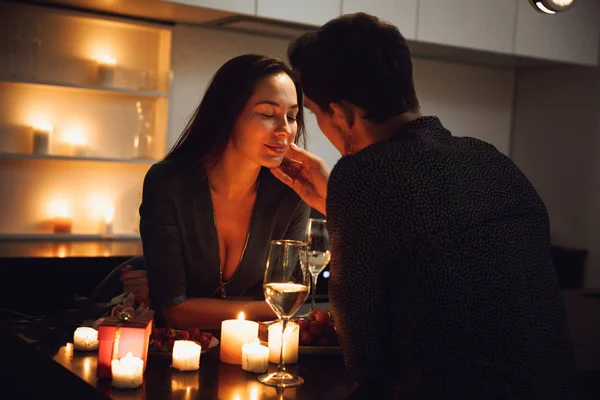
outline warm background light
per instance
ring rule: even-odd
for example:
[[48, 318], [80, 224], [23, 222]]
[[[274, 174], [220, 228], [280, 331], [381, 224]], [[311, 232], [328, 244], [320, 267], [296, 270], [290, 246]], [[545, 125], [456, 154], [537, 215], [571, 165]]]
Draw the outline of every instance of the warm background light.
[[75, 145], [83, 145], [87, 144], [88, 140], [88, 136], [86, 133], [86, 129], [82, 126], [78, 124], [71, 124], [66, 126], [62, 132], [61, 137], [62, 141], [68, 144]]

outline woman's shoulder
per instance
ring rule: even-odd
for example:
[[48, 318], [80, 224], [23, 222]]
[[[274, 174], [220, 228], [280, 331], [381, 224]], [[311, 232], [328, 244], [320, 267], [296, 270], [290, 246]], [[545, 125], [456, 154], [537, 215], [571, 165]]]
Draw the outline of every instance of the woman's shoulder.
[[166, 184], [164, 183], [180, 180], [189, 175], [194, 173], [198, 173], [197, 168], [192, 167], [191, 165], [175, 161], [167, 160], [161, 160], [150, 167], [146, 174], [145, 181], [147, 183], [151, 182], [157, 184]]

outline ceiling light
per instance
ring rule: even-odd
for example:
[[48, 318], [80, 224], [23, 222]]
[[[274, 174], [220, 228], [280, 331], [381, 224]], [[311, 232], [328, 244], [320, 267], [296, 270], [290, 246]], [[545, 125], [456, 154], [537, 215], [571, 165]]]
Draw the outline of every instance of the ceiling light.
[[529, 0], [530, 3], [537, 11], [548, 14], [554, 14], [558, 12], [562, 12], [567, 10], [574, 4], [575, 0]]

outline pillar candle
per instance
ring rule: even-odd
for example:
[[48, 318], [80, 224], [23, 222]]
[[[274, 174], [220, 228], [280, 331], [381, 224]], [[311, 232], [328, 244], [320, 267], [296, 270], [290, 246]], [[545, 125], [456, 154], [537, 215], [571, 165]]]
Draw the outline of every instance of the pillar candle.
[[176, 340], [173, 345], [172, 358], [172, 367], [181, 371], [194, 371], [199, 369], [200, 364], [201, 346], [194, 341], [186, 340]]
[[90, 327], [80, 327], [75, 330], [74, 334], [73, 339], [74, 348], [79, 351], [92, 351], [98, 349], [98, 331]]
[[72, 221], [70, 217], [66, 217], [58, 216], [54, 218], [53, 223], [53, 232], [56, 234], [70, 234], [72, 231]]
[[[292, 364], [297, 362], [298, 358], [299, 332], [299, 327], [297, 323], [289, 321], [286, 326], [283, 343], [284, 343], [283, 358], [285, 364]], [[282, 335], [282, 323], [279, 321], [268, 326], [269, 361], [278, 364], [280, 361], [280, 355]]]
[[225, 363], [241, 365], [242, 363], [242, 346], [246, 343], [251, 342], [258, 338], [258, 323], [244, 320], [244, 314], [243, 312], [239, 314], [238, 319], [232, 320], [226, 320], [222, 322], [221, 329], [220, 356], [220, 360]]
[[50, 148], [50, 138], [53, 130], [53, 126], [46, 121], [42, 121], [33, 127], [33, 140], [32, 153], [44, 155], [49, 154]]
[[269, 359], [269, 350], [267, 347], [260, 345], [260, 340], [256, 339], [253, 342], [242, 345], [242, 369], [246, 371], [258, 373], [263, 373], [267, 371]]
[[137, 388], [143, 383], [144, 363], [142, 359], [133, 356], [130, 351], [126, 356], [119, 359], [113, 359], [111, 362], [112, 386], [118, 388]]

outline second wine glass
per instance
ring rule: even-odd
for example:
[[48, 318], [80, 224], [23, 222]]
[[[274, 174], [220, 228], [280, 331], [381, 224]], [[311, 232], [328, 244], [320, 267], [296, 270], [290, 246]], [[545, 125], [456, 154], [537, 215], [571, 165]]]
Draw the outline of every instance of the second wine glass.
[[309, 260], [308, 260], [310, 273], [312, 277], [311, 286], [311, 307], [309, 312], [309, 316], [316, 307], [315, 300], [316, 290], [318, 278], [321, 272], [325, 269], [331, 258], [329, 236], [326, 226], [326, 219], [315, 219], [311, 218], [308, 223], [306, 239], [307, 239]]
[[[266, 301], [282, 322], [282, 336], [286, 329], [287, 323], [305, 301], [308, 296], [310, 274], [308, 270], [308, 257], [306, 243], [292, 240], [276, 240], [271, 242], [263, 285]], [[281, 344], [279, 365], [276, 372], [260, 376], [258, 380], [267, 385], [279, 387], [289, 387], [301, 385], [304, 381], [301, 377], [293, 375], [287, 372], [283, 359], [284, 341], [282, 337]]]

